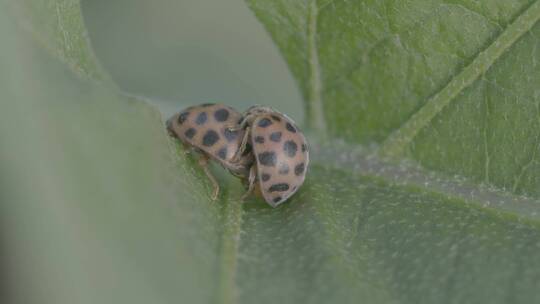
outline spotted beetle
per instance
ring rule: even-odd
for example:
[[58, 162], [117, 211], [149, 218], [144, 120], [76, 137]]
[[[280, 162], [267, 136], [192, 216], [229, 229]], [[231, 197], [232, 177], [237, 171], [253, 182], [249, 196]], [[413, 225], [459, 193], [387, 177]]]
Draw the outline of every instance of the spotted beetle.
[[231, 161], [241, 161], [244, 151], [252, 150], [256, 160], [250, 168], [248, 179], [248, 190], [243, 197], [247, 197], [257, 186], [266, 202], [274, 208], [285, 201], [297, 191], [304, 181], [309, 161], [309, 153], [306, 139], [293, 120], [287, 116], [268, 107], [260, 106], [253, 106], [244, 113], [239, 125], [244, 135], [236, 154]]
[[254, 162], [253, 156], [248, 146], [244, 146], [242, 152], [238, 154], [245, 131], [241, 128], [238, 128], [238, 122], [242, 120], [242, 115], [233, 108], [220, 104], [203, 104], [201, 105], [189, 107], [173, 116], [167, 120], [166, 125], [169, 135], [178, 139], [182, 142], [185, 147], [200, 153], [199, 163], [212, 184], [213, 188], [212, 200], [215, 200], [219, 193], [219, 185], [216, 179], [208, 168], [209, 161], [212, 160], [216, 161], [231, 172], [232, 174], [245, 180], [249, 177], [249, 170]]

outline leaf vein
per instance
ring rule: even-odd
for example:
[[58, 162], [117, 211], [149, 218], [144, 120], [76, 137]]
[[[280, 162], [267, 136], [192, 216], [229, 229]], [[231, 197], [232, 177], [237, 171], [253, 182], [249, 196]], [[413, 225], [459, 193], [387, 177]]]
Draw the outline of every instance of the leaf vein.
[[490, 160], [488, 140], [489, 120], [490, 113], [490, 109], [489, 100], [487, 92], [487, 86], [485, 86], [484, 98], [485, 114], [483, 134], [484, 148], [485, 159], [484, 172], [485, 175], [484, 178], [485, 183], [489, 184], [490, 180], [489, 174], [490, 166]]
[[229, 304], [238, 303], [238, 291], [236, 279], [237, 270], [238, 270], [239, 247], [241, 235], [241, 230], [243, 219], [242, 201], [230, 199], [224, 211], [223, 229], [221, 251], [220, 272], [218, 288], [219, 301], [220, 303]]
[[445, 87], [430, 98], [420, 110], [415, 113], [401, 127], [396, 130], [384, 141], [379, 150], [379, 154], [385, 157], [394, 158], [403, 154], [406, 148], [413, 140], [420, 131], [428, 125], [435, 116], [439, 113], [466, 88], [470, 85], [488, 70], [498, 58], [514, 44], [520, 37], [531, 29], [540, 18], [540, 2], [536, 1], [528, 8], [511, 24], [483, 51], [479, 53], [475, 59], [449, 82]]
[[536, 144], [534, 145], [533, 152], [529, 161], [523, 165], [520, 169], [519, 173], [515, 178], [514, 183], [512, 187], [512, 192], [516, 193], [518, 188], [522, 181], [523, 177], [525, 173], [530, 167], [536, 163], [536, 156], [537, 152], [540, 148], [539, 140], [539, 136], [537, 135], [535, 140]]
[[[368, 58], [376, 51], [377, 51], [387, 42], [393, 39], [398, 42], [403, 50], [409, 53], [409, 51], [400, 41], [402, 34], [422, 26], [426, 22], [434, 18], [437, 18], [437, 14], [440, 10], [442, 6], [438, 6], [431, 14], [424, 14], [409, 26], [403, 27], [396, 31], [394, 31], [389, 27], [386, 33], [375, 41], [367, 46], [364, 52], [361, 52], [357, 60], [351, 62], [345, 70], [344, 72], [330, 80], [329, 79], [324, 87], [324, 93], [328, 92], [336, 88], [341, 83], [346, 80], [366, 63]], [[342, 39], [339, 35], [336, 39]]]
[[499, 22], [491, 18], [472, 8], [461, 3], [454, 3], [446, 1], [445, 0], [446, 5], [450, 5], [458, 7], [464, 10], [485, 20], [489, 23], [495, 26], [499, 29], [501, 30], [505, 27]]
[[[539, 223], [540, 219], [540, 214], [536, 212], [540, 202], [536, 197], [518, 196], [511, 193], [484, 185], [479, 185], [469, 179], [455, 176], [451, 177], [410, 164], [405, 163], [395, 164], [388, 162], [377, 157], [364, 147], [360, 146], [349, 145], [342, 142], [333, 142], [329, 145], [315, 146], [311, 150], [319, 152], [314, 157], [314, 161], [324, 162], [325, 166], [342, 169], [347, 171], [383, 181], [388, 184], [420, 189], [454, 199], [459, 199], [471, 206], [479, 207], [487, 211], [502, 212]], [[331, 159], [328, 155], [336, 155], [339, 150], [340, 158]], [[535, 159], [528, 165], [531, 166], [535, 163]]]
[[311, 0], [309, 3], [308, 22], [307, 27], [307, 34], [309, 58], [309, 78], [310, 84], [309, 86], [308, 99], [306, 103], [306, 118], [308, 126], [313, 129], [324, 134], [326, 126], [323, 108], [322, 93], [321, 94], [322, 84], [320, 66], [317, 45], [317, 27], [318, 9], [316, 0]]

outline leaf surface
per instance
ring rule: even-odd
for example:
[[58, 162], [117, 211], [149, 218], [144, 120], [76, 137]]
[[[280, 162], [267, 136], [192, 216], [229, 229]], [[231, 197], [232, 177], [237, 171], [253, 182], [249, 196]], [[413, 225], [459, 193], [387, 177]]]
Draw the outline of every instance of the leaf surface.
[[[69, 59], [36, 41], [34, 33], [19, 25], [17, 11], [4, 10], [0, 11], [0, 35], [2, 42], [0, 81], [2, 108], [0, 112], [0, 151], [2, 242], [6, 255], [1, 264], [6, 266], [14, 303], [169, 303], [180, 298], [191, 303], [212, 301], [218, 282], [214, 274], [220, 263], [218, 255], [222, 224], [220, 206], [209, 201], [205, 179], [168, 139], [158, 112], [147, 104], [124, 96], [105, 85], [94, 83], [92, 71], [82, 78], [75, 73]], [[79, 45], [82, 49], [76, 54], [88, 54], [86, 45]], [[75, 4], [71, 15], [80, 15]], [[48, 35], [40, 34], [42, 39], [51, 39]], [[49, 11], [41, 11], [46, 18]]]
[[269, 1], [248, 0], [249, 4], [277, 43], [297, 80], [306, 100], [313, 126], [327, 126], [331, 134], [354, 142], [381, 144], [378, 154], [399, 159], [405, 157], [413, 159], [427, 168], [450, 175], [459, 174], [482, 184], [492, 185], [509, 192], [538, 198], [540, 194], [539, 140], [539, 97], [540, 69], [538, 65], [540, 36], [540, 3], [536, 1], [407, 1], [364, 1], [352, 3], [347, 1]]
[[[487, 48], [536, 5], [501, 1], [488, 5], [460, 3], [408, 2], [350, 2], [249, 1], [252, 7], [277, 42], [304, 92], [313, 160], [306, 184], [290, 202], [274, 210], [255, 197], [242, 204], [240, 182], [221, 175], [222, 194], [217, 202], [209, 201], [210, 188], [195, 160], [167, 138], [160, 115], [152, 106], [120, 94], [101, 72], [82, 28], [67, 27], [67, 40], [55, 40], [60, 21], [43, 30], [35, 20], [59, 20], [72, 15], [74, 27], [82, 26], [78, 1], [49, 1], [11, 4], [10, 10], [0, 10], [0, 35], [3, 51], [0, 55], [0, 89], [4, 106], [0, 114], [1, 214], [12, 297], [24, 303], [359, 303], [529, 303], [539, 302], [540, 237], [538, 201], [525, 183], [510, 192], [481, 186], [475, 176], [455, 169], [481, 170], [471, 166], [458, 166], [458, 160], [442, 161], [438, 153], [451, 153], [452, 142], [430, 134], [449, 132], [451, 122], [465, 135], [466, 122], [474, 126], [480, 119], [456, 113], [460, 119], [454, 122], [446, 116], [453, 106], [468, 113], [475, 107], [474, 85], [483, 80], [516, 48], [531, 51], [525, 39], [535, 40], [534, 27], [528, 29], [452, 100], [412, 138], [401, 153], [389, 153], [398, 159], [407, 155], [427, 167], [445, 172], [456, 170], [469, 179], [455, 178], [408, 163], [396, 163], [375, 157], [392, 142], [368, 148], [354, 144], [387, 141], [418, 112], [478, 58], [478, 49]], [[345, 137], [346, 142], [319, 138], [316, 132]], [[456, 26], [479, 32], [468, 36], [454, 31]], [[371, 53], [357, 57], [364, 44], [373, 46]], [[69, 54], [60, 50], [76, 44], [80, 51]], [[425, 50], [426, 54], [404, 50], [405, 45]], [[21, 9], [39, 14], [39, 18], [20, 14]], [[67, 10], [38, 9], [62, 4]], [[490, 174], [489, 184], [498, 185], [497, 175]], [[528, 122], [518, 120], [509, 133]], [[374, 88], [356, 78], [359, 72]], [[470, 148], [466, 140], [459, 140], [460, 148]], [[535, 182], [524, 173], [522, 180]], [[372, 69], [363, 72], [362, 62]], [[424, 62], [424, 71], [414, 65]]]

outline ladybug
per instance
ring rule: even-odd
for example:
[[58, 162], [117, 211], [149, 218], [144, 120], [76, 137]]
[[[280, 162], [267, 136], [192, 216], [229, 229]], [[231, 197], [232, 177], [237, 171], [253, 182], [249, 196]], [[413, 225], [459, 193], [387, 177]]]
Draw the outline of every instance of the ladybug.
[[237, 125], [242, 119], [242, 115], [234, 109], [228, 106], [220, 104], [206, 103], [201, 105], [189, 107], [173, 116], [167, 120], [166, 125], [169, 135], [178, 139], [187, 147], [191, 148], [200, 154], [199, 162], [213, 186], [213, 190], [212, 199], [215, 200], [219, 193], [219, 184], [209, 169], [208, 165], [210, 160], [216, 161], [236, 176], [246, 180], [249, 176], [249, 171], [254, 161], [249, 146], [245, 146], [240, 154], [239, 150], [245, 131]]
[[255, 160], [249, 171], [248, 182], [248, 190], [243, 197], [247, 197], [257, 186], [265, 200], [271, 207], [276, 207], [294, 194], [304, 182], [309, 162], [309, 153], [306, 139], [293, 120], [287, 116], [269, 107], [261, 106], [253, 106], [245, 112], [239, 126], [245, 133], [236, 155], [232, 161], [241, 160], [242, 151], [252, 150]]

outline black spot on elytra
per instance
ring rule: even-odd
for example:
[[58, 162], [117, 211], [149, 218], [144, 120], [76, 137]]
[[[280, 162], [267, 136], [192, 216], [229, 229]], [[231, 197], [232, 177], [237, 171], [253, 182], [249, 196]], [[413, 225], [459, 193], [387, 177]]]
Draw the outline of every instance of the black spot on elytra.
[[298, 132], [297, 131], [295, 127], [291, 124], [288, 121], [286, 124], [286, 129], [291, 132], [294, 133]]
[[271, 176], [270, 174], [264, 173], [261, 175], [261, 180], [264, 182], [269, 180]]
[[281, 119], [279, 116], [275, 115], [271, 115], [271, 117], [273, 120], [278, 122], [282, 120]]
[[249, 154], [249, 152], [250, 154], [252, 150], [252, 146], [248, 143], [247, 143], [245, 148], [242, 154], [242, 156], [245, 156]]
[[227, 147], [224, 147], [220, 149], [217, 154], [219, 158], [223, 159], [224, 160], [226, 159], [227, 153]]
[[229, 111], [226, 109], [218, 109], [214, 114], [214, 118], [219, 122], [223, 122], [227, 120], [229, 116]]
[[287, 163], [280, 163], [279, 165], [279, 169], [278, 173], [284, 175], [288, 174], [289, 172], [289, 167]]
[[179, 124], [183, 124], [187, 119], [190, 113], [191, 112], [183, 112], [179, 114], [178, 119], [179, 120], [177, 120]]
[[275, 203], [276, 203], [282, 200], [282, 197], [280, 196], [278, 196], [274, 198], [273, 201]]
[[206, 112], [202, 112], [198, 114], [195, 121], [197, 125], [201, 125], [205, 123], [207, 120], [207, 114]]
[[282, 133], [283, 132], [274, 132], [272, 133], [271, 133], [269, 137], [271, 141], [275, 142], [279, 142], [281, 141]]
[[274, 184], [270, 187], [268, 191], [271, 192], [280, 192], [287, 191], [289, 189], [289, 185], [286, 183], [277, 183], [279, 184]]
[[213, 106], [216, 104], [214, 103], [205, 103], [200, 105], [203, 107], [208, 107]]
[[266, 151], [259, 154], [258, 155], [258, 159], [261, 165], [268, 166], [274, 167], [276, 164], [276, 160], [277, 158], [275, 152], [270, 151]]
[[209, 147], [213, 145], [219, 140], [219, 136], [218, 133], [213, 130], [208, 130], [203, 137], [203, 145]]
[[258, 126], [261, 127], [265, 128], [266, 127], [270, 126], [272, 123], [273, 122], [269, 119], [267, 118], [263, 118], [258, 122]]
[[299, 163], [301, 164], [296, 165], [294, 171], [296, 176], [299, 176], [303, 174], [305, 169], [305, 164], [303, 163]]
[[293, 141], [289, 140], [284, 143], [283, 148], [284, 151], [287, 156], [291, 157], [291, 158], [295, 156], [297, 151], [297, 144]]
[[232, 130], [228, 128], [226, 128], [223, 130], [223, 134], [227, 141], [231, 142], [235, 140], [238, 136], [238, 131], [236, 130]]
[[305, 143], [301, 145], [302, 152], [306, 152], [307, 150], [307, 146]]
[[189, 128], [189, 129], [184, 132], [186, 133], [184, 133], [187, 138], [192, 139], [196, 133], [196, 130], [193, 128]]
[[256, 136], [254, 140], [255, 140], [256, 143], [261, 143], [261, 144], [265, 142], [265, 141], [264, 137], [260, 136]]

